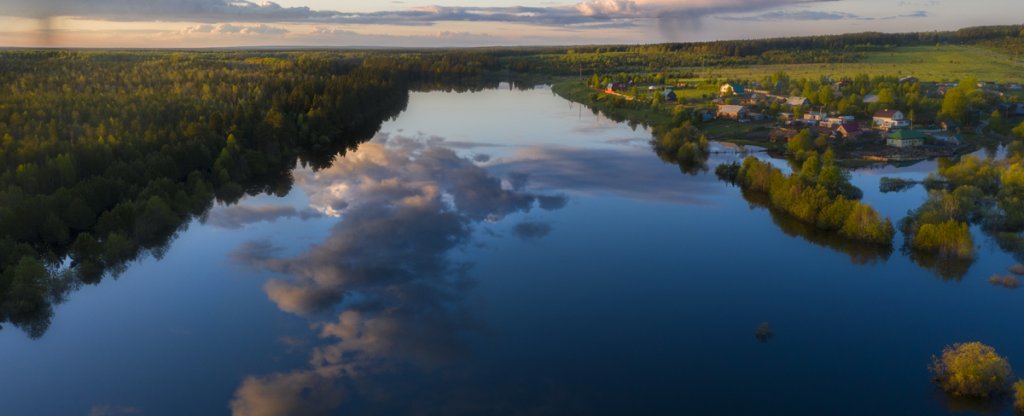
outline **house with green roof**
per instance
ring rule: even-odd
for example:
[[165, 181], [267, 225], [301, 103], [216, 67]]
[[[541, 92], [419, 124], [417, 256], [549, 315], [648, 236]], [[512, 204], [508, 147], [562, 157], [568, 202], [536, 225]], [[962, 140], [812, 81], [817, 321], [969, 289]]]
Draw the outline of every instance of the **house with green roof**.
[[901, 148], [917, 147], [923, 145], [926, 137], [925, 134], [918, 130], [908, 129], [902, 129], [892, 132], [887, 139], [887, 145], [892, 147]]

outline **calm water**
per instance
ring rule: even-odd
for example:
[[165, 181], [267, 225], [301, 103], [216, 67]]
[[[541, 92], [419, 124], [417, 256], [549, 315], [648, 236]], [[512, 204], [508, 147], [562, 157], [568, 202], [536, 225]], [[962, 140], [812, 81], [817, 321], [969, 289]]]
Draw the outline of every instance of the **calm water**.
[[[962, 278], [942, 278], [900, 254], [867, 251], [815, 235], [744, 200], [739, 190], [716, 180], [713, 174], [688, 176], [660, 161], [648, 147], [649, 132], [608, 121], [541, 89], [530, 91], [493, 90], [476, 93], [416, 93], [404, 114], [384, 126], [378, 136], [325, 171], [295, 170], [295, 189], [286, 197], [252, 197], [233, 207], [219, 207], [181, 233], [162, 259], [143, 258], [118, 277], [80, 290], [58, 308], [48, 334], [36, 341], [9, 327], [0, 332], [0, 415], [390, 414], [948, 414], [952, 410], [1010, 415], [1007, 402], [984, 408], [948, 401], [929, 383], [928, 362], [949, 343], [976, 340], [991, 344], [1024, 372], [1023, 292], [993, 287], [985, 280], [1016, 261], [979, 233], [980, 256]], [[925, 199], [921, 188], [898, 194], [878, 193], [880, 176], [921, 178], [934, 168], [933, 162], [908, 167], [858, 171], [853, 177], [868, 202], [896, 221]], [[762, 344], [753, 334], [761, 322], [770, 323], [775, 335]], [[708, 164], [737, 160], [741, 156], [717, 155]]]

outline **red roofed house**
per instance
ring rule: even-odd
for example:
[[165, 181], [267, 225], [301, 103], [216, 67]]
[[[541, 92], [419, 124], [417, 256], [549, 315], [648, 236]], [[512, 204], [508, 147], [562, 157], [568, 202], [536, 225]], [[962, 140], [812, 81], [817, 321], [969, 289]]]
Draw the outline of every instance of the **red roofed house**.
[[844, 138], [849, 139], [854, 139], [860, 136], [863, 132], [859, 124], [855, 122], [845, 122], [840, 126], [838, 130]]

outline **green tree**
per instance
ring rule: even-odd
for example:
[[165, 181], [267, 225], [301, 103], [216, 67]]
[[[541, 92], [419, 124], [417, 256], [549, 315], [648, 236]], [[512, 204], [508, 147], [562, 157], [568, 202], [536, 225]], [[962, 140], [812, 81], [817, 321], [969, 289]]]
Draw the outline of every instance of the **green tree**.
[[[1024, 413], [1024, 380], [1018, 380], [1013, 386], [1014, 393], [1015, 397], [1014, 406], [1016, 411], [1020, 413]], [[1022, 31], [1022, 37], [1024, 37], [1024, 31]]]

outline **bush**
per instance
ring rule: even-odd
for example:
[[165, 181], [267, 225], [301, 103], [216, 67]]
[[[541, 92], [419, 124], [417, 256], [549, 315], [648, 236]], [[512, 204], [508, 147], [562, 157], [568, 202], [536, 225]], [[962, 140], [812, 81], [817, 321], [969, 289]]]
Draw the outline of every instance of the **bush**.
[[768, 323], [761, 323], [758, 327], [755, 332], [755, 336], [760, 342], [765, 343], [769, 341], [773, 337], [774, 333], [772, 329]]
[[988, 279], [989, 283], [994, 285], [1012, 289], [1020, 287], [1020, 282], [1018, 278], [1008, 275], [993, 275]]
[[1024, 264], [1022, 264], [1018, 263], [1010, 267], [1009, 270], [1012, 273], [1018, 275], [1024, 275]]
[[936, 254], [948, 258], [955, 258], [970, 259], [974, 257], [974, 251], [973, 240], [967, 224], [952, 219], [938, 224], [924, 224], [919, 228], [911, 241], [911, 245], [914, 249]]
[[999, 356], [993, 348], [978, 342], [954, 344], [945, 348], [941, 357], [933, 357], [933, 363], [931, 367], [935, 380], [944, 391], [955, 396], [977, 398], [986, 398], [1003, 391], [1007, 387], [1012, 375], [1012, 370], [1007, 360], [1003, 357]]
[[1015, 394], [1015, 400], [1014, 405], [1017, 412], [1024, 413], [1024, 380], [1020, 380], [1015, 383], [1013, 387]]

